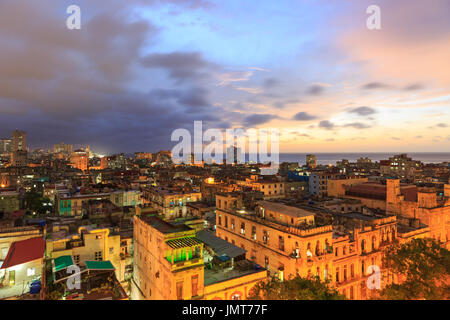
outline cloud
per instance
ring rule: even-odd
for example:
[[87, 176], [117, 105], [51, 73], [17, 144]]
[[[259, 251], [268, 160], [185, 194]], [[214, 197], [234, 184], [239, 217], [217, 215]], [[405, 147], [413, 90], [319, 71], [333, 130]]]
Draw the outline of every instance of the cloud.
[[425, 88], [425, 86], [419, 83], [414, 83], [416, 84], [412, 84], [408, 85], [405, 87], [404, 88], [405, 91], [416, 91], [421, 90]]
[[294, 115], [293, 119], [297, 121], [307, 121], [317, 119], [317, 117], [313, 115], [309, 114], [306, 112], [298, 112], [298, 113]]
[[361, 116], [368, 116], [376, 113], [376, 111], [372, 108], [364, 106], [361, 107], [355, 108], [350, 110], [350, 111], [348, 112], [357, 114]]
[[322, 120], [324, 121], [320, 121], [318, 127], [324, 129], [330, 130], [335, 128], [336, 127], [335, 124], [334, 124], [327, 120]]
[[263, 81], [263, 87], [267, 89], [270, 89], [276, 87], [280, 85], [280, 81], [278, 79], [271, 77], [273, 78], [268, 78]]
[[217, 67], [216, 65], [205, 60], [200, 52], [173, 52], [168, 54], [154, 53], [146, 56], [141, 59], [142, 65], [149, 68], [160, 68], [166, 70], [171, 78], [179, 82], [204, 78], [210, 74], [210, 71]]
[[362, 89], [367, 90], [384, 89], [389, 89], [392, 87], [389, 85], [384, 83], [378, 82], [371, 82], [364, 84], [362, 87]]
[[351, 127], [357, 129], [364, 129], [371, 128], [371, 126], [363, 123], [357, 122], [353, 122], [355, 123], [349, 123], [342, 126], [345, 127]]
[[278, 119], [280, 117], [275, 115], [269, 114], [252, 114], [245, 117], [244, 122], [246, 126], [253, 126], [263, 124], [269, 122], [274, 119]]
[[325, 89], [323, 85], [315, 84], [311, 86], [306, 90], [306, 93], [310, 95], [319, 96], [319, 95], [323, 94], [324, 90]]

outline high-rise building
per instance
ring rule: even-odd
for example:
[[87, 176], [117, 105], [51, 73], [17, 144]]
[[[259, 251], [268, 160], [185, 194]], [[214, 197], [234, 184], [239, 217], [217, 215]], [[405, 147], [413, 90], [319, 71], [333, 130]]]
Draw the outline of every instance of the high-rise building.
[[83, 150], [79, 149], [71, 153], [70, 158], [70, 162], [72, 167], [79, 169], [83, 171], [86, 171], [88, 167], [89, 154], [88, 151]]
[[74, 147], [70, 144], [66, 144], [63, 142], [60, 144], [55, 144], [53, 148], [53, 152], [56, 153], [60, 153], [69, 154], [72, 152], [73, 148]]
[[27, 155], [26, 136], [26, 132], [17, 130], [16, 130], [12, 132], [11, 153], [11, 161], [13, 166], [26, 166], [27, 164]]
[[11, 146], [12, 140], [10, 139], [0, 139], [0, 157], [1, 155], [5, 155], [5, 156], [10, 154], [12, 149], [11, 150]]
[[313, 168], [313, 169], [317, 167], [317, 159], [316, 155], [309, 154], [307, 155], [306, 156], [306, 165], [311, 168]]

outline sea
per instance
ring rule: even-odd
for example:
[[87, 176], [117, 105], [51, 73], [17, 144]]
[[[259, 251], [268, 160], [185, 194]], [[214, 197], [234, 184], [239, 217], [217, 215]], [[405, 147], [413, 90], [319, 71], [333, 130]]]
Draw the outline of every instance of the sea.
[[[337, 161], [345, 159], [351, 162], [356, 162], [357, 159], [366, 157], [372, 160], [373, 162], [383, 160], [387, 160], [391, 157], [400, 153], [312, 153], [316, 155], [318, 164], [325, 165], [331, 164], [335, 165]], [[413, 160], [418, 160], [426, 164], [431, 163], [437, 163], [450, 162], [450, 152], [439, 153], [429, 152], [412, 152], [410, 153], [405, 153]], [[279, 153], [279, 162], [297, 162], [303, 166], [306, 162], [306, 157], [307, 153]]]

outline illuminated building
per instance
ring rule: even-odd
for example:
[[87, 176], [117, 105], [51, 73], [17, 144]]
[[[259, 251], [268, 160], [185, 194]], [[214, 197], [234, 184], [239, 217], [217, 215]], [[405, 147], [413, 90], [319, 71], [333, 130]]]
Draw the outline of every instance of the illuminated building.
[[89, 152], [80, 149], [73, 152], [72, 152], [70, 156], [70, 160], [71, 166], [80, 170], [85, 171], [88, 169], [89, 153]]
[[[233, 300], [246, 299], [252, 287], [260, 281], [266, 279], [267, 274], [266, 270], [258, 267], [243, 258], [244, 251], [233, 246], [225, 246], [226, 251], [221, 251], [224, 246], [221, 239], [217, 239], [214, 235], [202, 230], [197, 238], [196, 231], [183, 224], [171, 224], [155, 216], [140, 217], [134, 216], [134, 234], [135, 246], [133, 263], [134, 267], [134, 272], [132, 284], [132, 299], [158, 300], [213, 299]], [[200, 240], [200, 236], [204, 241]]]
[[310, 154], [306, 155], [306, 166], [312, 169], [316, 168], [317, 166], [317, 159], [316, 155], [315, 155]]

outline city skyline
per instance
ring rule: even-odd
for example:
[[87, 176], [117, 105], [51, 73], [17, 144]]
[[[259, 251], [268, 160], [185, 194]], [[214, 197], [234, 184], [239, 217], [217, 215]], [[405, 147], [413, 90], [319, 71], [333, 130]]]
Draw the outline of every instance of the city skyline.
[[8, 138], [15, 128], [28, 132], [28, 146], [47, 148], [62, 141], [70, 144], [87, 145], [104, 154], [171, 149], [170, 135], [177, 127], [192, 130], [193, 122], [201, 119], [208, 128], [278, 128], [280, 132], [280, 153], [307, 152], [440, 152], [450, 149], [450, 95], [449, 89], [450, 22], [445, 14], [450, 10], [448, 1], [432, 0], [424, 7], [420, 1], [376, 1], [381, 9], [381, 30], [368, 30], [366, 26], [368, 1], [349, 4], [323, 1], [288, 1], [281, 4], [268, 1], [254, 3], [207, 1], [109, 1], [107, 6], [89, 1], [78, 1], [82, 14], [82, 30], [68, 30], [65, 25], [69, 1], [7, 1], [0, 3], [0, 28], [2, 51], [0, 55], [0, 138]]

